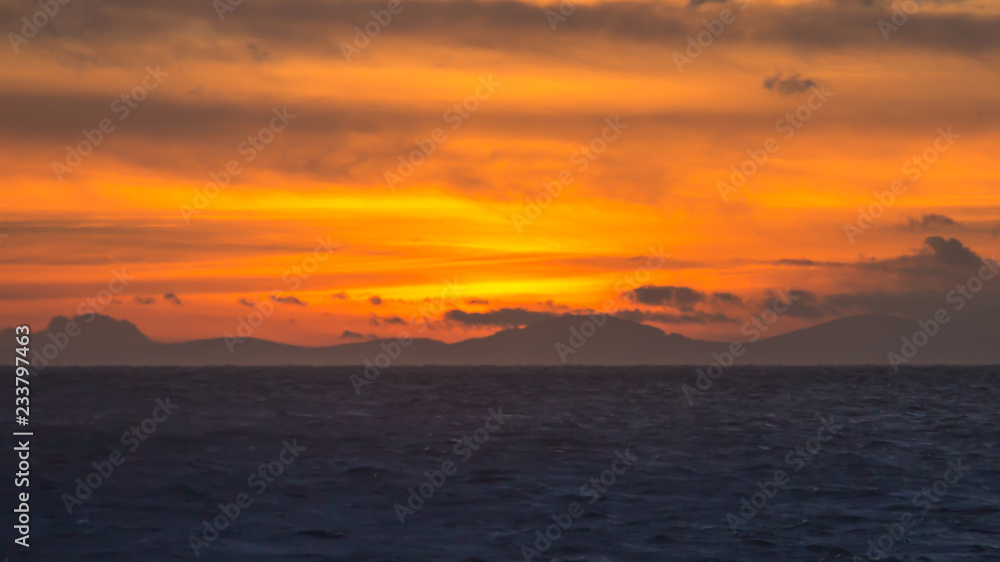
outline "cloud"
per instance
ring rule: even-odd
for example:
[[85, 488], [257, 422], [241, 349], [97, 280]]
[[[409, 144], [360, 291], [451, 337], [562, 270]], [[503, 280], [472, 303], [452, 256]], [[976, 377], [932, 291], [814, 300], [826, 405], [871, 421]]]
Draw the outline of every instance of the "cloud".
[[182, 305], [182, 301], [173, 293], [166, 293], [163, 297], [165, 300], [179, 306]]
[[685, 287], [645, 285], [637, 288], [630, 292], [624, 294], [629, 299], [639, 304], [652, 305], [666, 305], [684, 311], [694, 310], [695, 305], [706, 301], [705, 293]]
[[380, 306], [383, 302], [383, 300], [378, 296], [373, 296], [369, 298], [369, 302], [373, 305], [376, 306]]
[[931, 254], [937, 262], [953, 267], [962, 268], [977, 268], [982, 265], [982, 258], [973, 251], [961, 243], [958, 239], [952, 238], [946, 239], [939, 236], [934, 236], [926, 238], [924, 244], [931, 250]]
[[396, 315], [381, 317], [375, 314], [370, 315], [369, 323], [374, 326], [381, 326], [382, 324], [391, 325], [408, 325], [408, 322], [402, 318]]
[[257, 303], [246, 298], [239, 298], [238, 303], [248, 307], [254, 307]]
[[477, 327], [490, 326], [513, 327], [528, 325], [546, 319], [558, 316], [558, 314], [515, 308], [503, 308], [482, 313], [476, 312], [471, 313], [456, 309], [445, 312], [444, 319], [464, 325]]
[[474, 298], [466, 301], [467, 304], [482, 304], [484, 305], [489, 304], [489, 300], [479, 299]]
[[780, 266], [801, 267], [842, 267], [851, 264], [847, 264], [839, 262], [824, 262], [807, 259], [781, 259], [770, 263]]
[[925, 239], [923, 248], [917, 253], [883, 260], [875, 260], [868, 262], [864, 262], [859, 266], [863, 269], [888, 272], [906, 276], [917, 277], [935, 276], [937, 277], [954, 275], [959, 270], [969, 270], [983, 266], [982, 258], [955, 238], [944, 238], [940, 236], [930, 236]]
[[840, 293], [829, 295], [824, 298], [824, 303], [827, 308], [840, 314], [873, 314], [898, 315], [912, 317], [920, 317], [928, 311], [941, 306], [945, 301], [944, 293], [936, 290], [916, 291], [893, 293], [881, 290], [852, 293]]
[[[854, 262], [823, 262], [806, 259], [783, 259], [768, 263], [784, 266], [803, 267], [854, 268], [866, 273], [879, 272], [910, 277], [932, 276], [937, 277], [953, 275], [962, 271], [980, 267], [982, 263], [982, 258], [956, 238], [946, 238], [939, 236], [931, 236], [924, 239], [922, 247], [917, 252], [889, 258]], [[918, 223], [923, 224], [960, 224], [942, 215], [926, 215]], [[911, 218], [911, 222], [918, 222]]]
[[[855, 264], [863, 273], [885, 273], [897, 277], [895, 290], [878, 289], [836, 293], [822, 296], [806, 291], [795, 291], [799, 298], [786, 314], [790, 316], [811, 319], [832, 315], [863, 314], [897, 315], [912, 318], [922, 318], [944, 305], [948, 292], [984, 266], [984, 259], [957, 239], [932, 236], [924, 239], [924, 246], [916, 253]], [[980, 306], [987, 307], [1000, 305], [1000, 286], [984, 284], [981, 295], [977, 297]]]
[[356, 332], [349, 330], [344, 330], [340, 336], [339, 340], [350, 340], [367, 341], [377, 339], [377, 336], [374, 334], [364, 334]]
[[270, 295], [270, 301], [281, 304], [291, 304], [301, 306], [307, 306], [307, 303], [293, 296], [278, 297], [274, 295]]
[[723, 292], [707, 293], [687, 287], [645, 285], [623, 294], [628, 300], [640, 304], [658, 306], [668, 306], [683, 312], [693, 312], [698, 304], [717, 304], [742, 305], [742, 299], [733, 293]]
[[720, 313], [711, 313], [700, 311], [694, 311], [690, 313], [676, 314], [669, 314], [660, 312], [639, 310], [640, 309], [623, 309], [614, 315], [622, 319], [637, 322], [654, 322], [666, 324], [696, 324], [719, 323], [734, 323], [739, 321]]
[[[536, 304], [547, 307], [554, 310], [558, 310], [567, 313], [576, 311], [577, 313], [581, 313], [578, 309], [574, 309], [574, 308], [567, 305], [561, 304], [556, 303], [553, 299], [547, 299], [549, 300], [537, 302]], [[587, 312], [581, 312], [584, 313], [589, 313]]]
[[154, 297], [150, 297], [146, 298], [138, 296], [135, 296], [133, 300], [136, 304], [145, 305], [150, 305], [155, 304], [156, 301]]
[[[205, 22], [204, 0], [176, 0], [171, 2], [139, 3], [108, 0], [89, 4], [86, 26], [60, 19], [60, 34], [44, 34], [33, 40], [33, 48], [64, 56], [70, 49], [64, 44], [85, 41], [93, 55], [86, 59], [126, 60], [132, 54], [113, 51], [122, 43], [151, 44], [176, 37], [179, 42], [197, 35], [208, 25], [220, 44], [235, 44], [242, 50], [252, 41], [263, 57], [265, 48], [291, 56], [341, 58], [340, 42], [351, 40], [350, 26], [370, 20], [370, 5], [352, 0], [298, 0], [290, 10], [285, 2], [259, 1], [240, 5], [239, 17], [227, 18], [224, 24]], [[717, 0], [689, 0], [684, 6], [658, 2], [620, 2], [576, 3], [571, 23], [560, 28], [560, 42], [551, 41], [550, 29], [544, 25], [547, 3], [471, 0], [428, 1], [406, 4], [406, 16], [392, 20], [393, 35], [411, 42], [555, 56], [560, 56], [568, 45], [592, 43], [595, 36], [616, 43], [650, 44], [674, 47], [701, 25], [705, 16], [690, 8]], [[726, 44], [787, 47], [798, 53], [819, 50], [840, 53], [862, 49], [883, 50], [886, 42], [874, 28], [872, 8], [847, 2], [757, 3], [743, 15], [739, 25], [726, 29]], [[996, 49], [1000, 40], [995, 31], [999, 19], [992, 13], [928, 10], [907, 22], [907, 32], [894, 35], [893, 45], [898, 48], [977, 54]], [[8, 9], [0, 13], [0, 28], [16, 28], [22, 15]], [[331, 32], [329, 22], [346, 22], [342, 33]], [[221, 50], [213, 55], [224, 59], [232, 54]]]
[[[952, 308], [953, 304], [948, 301], [947, 296], [952, 289], [940, 290], [933, 289], [898, 292], [891, 292], [880, 290], [851, 293], [840, 293], [827, 296], [824, 300], [825, 307], [839, 314], [871, 314], [894, 315], [923, 320], [927, 318], [940, 308]], [[993, 285], [997, 280], [983, 282], [981, 291], [975, 295], [975, 308], [982, 310], [1000, 307], [1000, 285]]]
[[949, 217], [941, 214], [936, 214], [935, 213], [922, 215], [918, 220], [913, 217], [908, 217], [908, 230], [914, 231], [925, 230], [936, 230], [954, 227], [962, 227], [960, 223]]
[[[782, 314], [791, 318], [812, 319], [818, 319], [825, 316], [831, 312], [827, 306], [823, 298], [812, 292], [804, 290], [792, 290], [790, 297], [792, 300], [792, 305], [788, 307], [788, 310]], [[757, 307], [760, 312], [771, 307], [774, 305], [774, 295], [770, 294], [762, 300]]]
[[338, 293], [335, 293], [331, 296], [335, 299], [337, 299], [344, 300], [348, 298], [348, 297], [347, 293], [343, 291], [342, 291]]
[[768, 90], [787, 96], [807, 91], [811, 88], [820, 85], [812, 79], [800, 79], [798, 72], [785, 79], [781, 79], [782, 73], [780, 72], [772, 77], [766, 78], [763, 82], [764, 87]]
[[251, 56], [255, 62], [260, 63], [271, 59], [271, 55], [269, 52], [262, 51], [257, 44], [249, 42], [247, 46], [251, 53]]
[[716, 292], [712, 294], [712, 298], [713, 302], [727, 304], [742, 304], [742, 298], [732, 293], [726, 292]]

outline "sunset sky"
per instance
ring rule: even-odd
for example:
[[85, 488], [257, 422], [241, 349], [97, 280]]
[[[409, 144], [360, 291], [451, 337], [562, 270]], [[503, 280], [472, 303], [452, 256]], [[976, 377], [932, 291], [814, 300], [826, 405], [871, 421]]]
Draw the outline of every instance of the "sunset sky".
[[[963, 271], [996, 254], [1000, 222], [1000, 4], [984, 0], [907, 2], [831, 0], [601, 2], [435, 1], [246, 0], [232, 7], [223, 0], [176, 0], [165, 2], [51, 0], [59, 9], [32, 35], [36, 2], [5, 2], [0, 8], [0, 105], [0, 327], [74, 315], [124, 270], [131, 279], [100, 312], [132, 323], [162, 342], [219, 337], [263, 302], [274, 311], [253, 337], [315, 345], [394, 336], [426, 316], [424, 336], [454, 342], [563, 312], [589, 312], [613, 300], [621, 316], [692, 337], [731, 340], [774, 288], [802, 291], [804, 301], [774, 331], [785, 331], [853, 314], [896, 314], [916, 317], [938, 306]], [[881, 215], [859, 228], [859, 206]], [[893, 193], [893, 200], [883, 214], [874, 192]], [[729, 188], [739, 167], [752, 171], [740, 187]], [[230, 183], [217, 190], [209, 183], [226, 175]], [[918, 9], [903, 22], [904, 4]]]

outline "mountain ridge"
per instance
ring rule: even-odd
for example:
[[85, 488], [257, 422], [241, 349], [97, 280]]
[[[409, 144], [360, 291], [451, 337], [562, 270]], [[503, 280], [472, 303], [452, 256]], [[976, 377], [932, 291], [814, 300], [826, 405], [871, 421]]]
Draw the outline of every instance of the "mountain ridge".
[[[211, 338], [171, 343], [152, 341], [133, 323], [98, 314], [72, 317], [56, 316], [45, 329], [31, 336], [32, 366], [167, 366], [190, 367], [214, 365], [257, 366], [311, 365], [316, 366], [374, 365], [381, 369], [393, 365], [544, 365], [706, 365], [714, 362], [752, 365], [819, 365], [890, 364], [891, 352], [913, 364], [1000, 364], [1000, 334], [993, 328], [996, 311], [977, 314], [971, 314], [958, 326], [940, 326], [912, 358], [901, 354], [906, 339], [921, 331], [917, 321], [889, 315], [850, 316], [768, 338], [718, 342], [692, 339], [651, 326], [611, 316], [569, 314], [452, 343], [426, 338], [388, 338], [323, 346], [301, 346], [254, 338]], [[0, 353], [13, 352], [14, 328], [0, 330]]]

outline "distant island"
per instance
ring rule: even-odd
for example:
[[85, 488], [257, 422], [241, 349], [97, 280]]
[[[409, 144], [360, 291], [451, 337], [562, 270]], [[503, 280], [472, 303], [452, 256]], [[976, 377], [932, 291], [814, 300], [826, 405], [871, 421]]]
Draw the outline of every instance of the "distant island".
[[[32, 366], [38, 370], [53, 366], [206, 366], [213, 365], [266, 366], [298, 365], [331, 366], [357, 365], [374, 371], [401, 365], [604, 365], [608, 366], [657, 365], [731, 366], [736, 365], [884, 365], [895, 370], [909, 364], [942, 364], [965, 365], [1000, 364], [1000, 333], [996, 329], [997, 310], [971, 311], [943, 326], [894, 316], [852, 316], [768, 338], [719, 342], [696, 340], [612, 316], [568, 315], [541, 320], [521, 328], [505, 329], [489, 336], [449, 343], [423, 338], [412, 339], [401, 329], [401, 337], [319, 347], [305, 347], [246, 337], [237, 343], [222, 338], [173, 343], [154, 342], [130, 322], [101, 315], [54, 318], [45, 330], [35, 332], [31, 339]], [[13, 354], [14, 328], [6, 328], [0, 335], [0, 350]]]

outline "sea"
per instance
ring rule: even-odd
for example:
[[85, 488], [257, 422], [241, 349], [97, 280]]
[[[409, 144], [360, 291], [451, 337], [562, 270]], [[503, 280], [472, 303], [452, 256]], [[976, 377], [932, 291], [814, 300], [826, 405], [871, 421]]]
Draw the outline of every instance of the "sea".
[[[393, 367], [367, 378], [360, 368], [53, 368], [31, 376], [30, 422], [9, 431], [31, 431], [28, 487], [14, 488], [16, 453], [12, 437], [3, 458], [6, 555], [11, 561], [497, 561], [623, 562], [628, 561], [1000, 561], [1000, 367], [947, 367], [905, 368], [863, 367], [841, 368], [734, 367], [705, 377], [694, 367], [585, 368]], [[29, 549], [14, 544], [18, 493], [28, 491]]]

